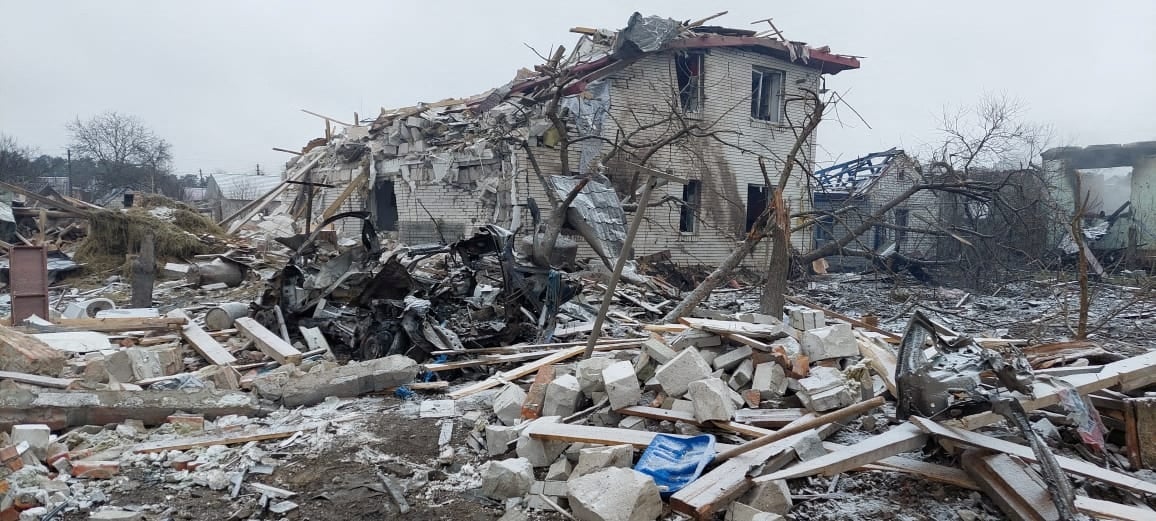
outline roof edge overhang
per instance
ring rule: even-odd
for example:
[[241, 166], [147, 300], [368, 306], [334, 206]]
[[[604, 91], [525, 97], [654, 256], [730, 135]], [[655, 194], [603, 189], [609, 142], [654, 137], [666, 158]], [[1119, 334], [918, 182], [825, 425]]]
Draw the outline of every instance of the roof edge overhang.
[[[790, 52], [786, 43], [768, 38], [747, 36], [703, 35], [699, 36], [677, 38], [667, 43], [664, 49], [696, 49], [726, 47], [752, 47], [757, 49], [770, 51], [777, 57], [790, 57]], [[835, 54], [814, 48], [809, 48], [809, 63], [801, 64], [817, 70], [822, 74], [835, 74], [842, 71], [861, 68], [859, 58]]]

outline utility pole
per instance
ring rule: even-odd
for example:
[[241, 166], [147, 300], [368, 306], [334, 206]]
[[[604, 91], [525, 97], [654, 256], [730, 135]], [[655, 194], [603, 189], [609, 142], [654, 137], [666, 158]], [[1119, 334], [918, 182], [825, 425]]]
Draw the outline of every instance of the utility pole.
[[66, 147], [67, 161], [67, 176], [68, 180], [67, 187], [69, 197], [73, 196], [72, 178], [71, 159], [71, 149]]
[[260, 166], [259, 162], [256, 166], [256, 175], [258, 175], [258, 176], [262, 175], [260, 167]]

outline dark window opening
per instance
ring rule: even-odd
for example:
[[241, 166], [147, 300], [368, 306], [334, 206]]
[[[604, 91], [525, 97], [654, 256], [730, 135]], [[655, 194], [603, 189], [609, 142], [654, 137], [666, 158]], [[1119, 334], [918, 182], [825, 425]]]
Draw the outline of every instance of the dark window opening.
[[760, 216], [767, 208], [769, 201], [770, 188], [762, 185], [748, 184], [747, 206], [745, 231], [749, 233], [754, 227]]
[[895, 209], [895, 223], [896, 227], [895, 234], [895, 240], [897, 247], [902, 246], [907, 235], [907, 230], [903, 229], [908, 227], [909, 217], [909, 209]]
[[685, 53], [675, 56], [675, 66], [677, 73], [677, 77], [680, 105], [684, 113], [695, 113], [701, 111], [703, 94], [703, 53]]
[[752, 71], [751, 102], [751, 117], [759, 120], [775, 122], [780, 121], [781, 115], [784, 72], [755, 67]]
[[377, 229], [385, 231], [398, 231], [398, 210], [394, 182], [388, 181], [379, 181], [376, 185], [374, 196], [376, 200], [376, 225]]
[[682, 202], [680, 209], [679, 231], [691, 233], [696, 231], [696, 219], [701, 201], [701, 181], [697, 180], [691, 180], [683, 187]]
[[887, 240], [887, 228], [877, 225], [873, 227], [873, 244], [872, 249], [878, 251], [882, 247]]

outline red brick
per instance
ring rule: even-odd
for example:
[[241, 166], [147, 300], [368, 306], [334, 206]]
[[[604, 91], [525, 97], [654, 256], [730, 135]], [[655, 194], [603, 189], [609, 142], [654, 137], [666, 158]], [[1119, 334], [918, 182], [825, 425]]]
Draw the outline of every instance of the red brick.
[[90, 460], [86, 461], [73, 461], [71, 475], [78, 478], [101, 479], [108, 479], [115, 475], [119, 472], [119, 463], [115, 461], [109, 461]]

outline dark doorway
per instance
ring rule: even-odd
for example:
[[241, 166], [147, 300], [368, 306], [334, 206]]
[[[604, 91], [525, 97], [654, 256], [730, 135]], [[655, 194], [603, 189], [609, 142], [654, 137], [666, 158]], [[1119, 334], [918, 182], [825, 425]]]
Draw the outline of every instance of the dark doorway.
[[376, 207], [376, 226], [379, 230], [394, 231], [398, 230], [398, 212], [394, 181], [378, 181], [375, 189]]

